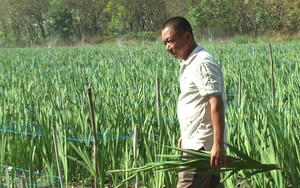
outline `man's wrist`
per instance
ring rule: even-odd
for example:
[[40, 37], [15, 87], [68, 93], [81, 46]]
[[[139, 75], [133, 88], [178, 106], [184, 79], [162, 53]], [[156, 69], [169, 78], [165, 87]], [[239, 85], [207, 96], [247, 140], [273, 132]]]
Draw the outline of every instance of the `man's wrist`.
[[217, 141], [219, 142], [214, 142], [214, 144], [212, 145], [219, 146], [224, 146], [225, 142], [224, 144], [224, 141]]

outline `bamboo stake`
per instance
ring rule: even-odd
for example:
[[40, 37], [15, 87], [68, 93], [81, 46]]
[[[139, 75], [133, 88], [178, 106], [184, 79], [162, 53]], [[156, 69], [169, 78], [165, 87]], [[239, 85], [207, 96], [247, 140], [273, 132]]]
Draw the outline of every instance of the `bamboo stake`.
[[[137, 155], [138, 139], [138, 126], [136, 123], [134, 131], [134, 138], [133, 149], [134, 153], [133, 153], [134, 155], [134, 159], [135, 167], [138, 167], [137, 162]], [[136, 176], [136, 181], [135, 188], [138, 188], [139, 178], [138, 173]]]
[[272, 53], [271, 44], [269, 43], [270, 58], [271, 64], [271, 88], [272, 98], [272, 102], [273, 106], [275, 104], [274, 89], [274, 82], [273, 67], [273, 62]]
[[241, 74], [239, 74], [239, 83], [238, 96], [238, 107], [242, 106], [241, 105]]
[[58, 109], [60, 109], [60, 97], [58, 95], [57, 99]]
[[89, 85], [89, 88], [87, 90], [89, 101], [90, 112], [91, 118], [91, 123], [94, 139], [94, 168], [96, 175], [95, 180], [94, 178], [94, 182], [95, 188], [98, 188], [97, 178], [98, 176], [97, 159], [97, 142], [98, 144], [96, 130], [95, 125], [95, 121], [93, 108], [92, 97], [91, 89], [91, 85]]
[[26, 182], [24, 177], [22, 175], [21, 178], [21, 184], [22, 188], [26, 188]]
[[22, 188], [26, 188], [26, 186], [25, 179], [22, 175], [20, 179], [19, 178], [15, 178], [14, 181], [15, 186], [13, 187]]
[[161, 107], [160, 92], [160, 78], [158, 77], [156, 77], [156, 93], [157, 109], [157, 113], [158, 125], [160, 129], [161, 123]]
[[61, 187], [64, 188], [64, 182], [62, 176], [63, 172], [62, 174], [62, 169], [60, 164], [60, 160], [58, 152], [57, 142], [56, 133], [56, 126], [54, 123], [52, 126], [53, 136], [55, 151], [57, 164], [58, 168], [58, 172], [59, 174]]

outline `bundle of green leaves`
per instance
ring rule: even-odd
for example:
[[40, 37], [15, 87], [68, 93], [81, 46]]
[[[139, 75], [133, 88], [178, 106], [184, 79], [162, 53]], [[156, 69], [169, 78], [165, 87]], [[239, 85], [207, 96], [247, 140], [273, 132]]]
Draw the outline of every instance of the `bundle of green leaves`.
[[[226, 172], [231, 172], [227, 176], [223, 178], [222, 182], [226, 181], [229, 177], [241, 170], [253, 170], [249, 177], [258, 173], [265, 172], [273, 170], [284, 170], [276, 164], [263, 164], [240, 151], [236, 148], [230, 145], [226, 144], [232, 153], [236, 154], [236, 157], [231, 155], [226, 155], [227, 165], [218, 170], [212, 168], [210, 165], [211, 156], [210, 151], [195, 151], [184, 149], [165, 146], [163, 147], [168, 148], [189, 154], [188, 156], [178, 155], [157, 155], [160, 157], [167, 160], [157, 162], [147, 163], [146, 165], [139, 167], [128, 169], [111, 170], [110, 173], [122, 173], [127, 172], [131, 173], [131, 176], [121, 182], [124, 183], [137, 176], [138, 173], [154, 170], [154, 171], [159, 172], [173, 171], [177, 172], [184, 171], [192, 169], [199, 168], [204, 169], [200, 173], [210, 174]], [[122, 185], [121, 183], [118, 187]]]

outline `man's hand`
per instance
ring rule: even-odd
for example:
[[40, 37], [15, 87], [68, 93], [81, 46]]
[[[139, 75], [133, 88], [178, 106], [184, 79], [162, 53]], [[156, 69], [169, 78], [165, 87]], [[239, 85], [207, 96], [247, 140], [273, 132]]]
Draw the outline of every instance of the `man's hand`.
[[211, 151], [211, 162], [210, 164], [211, 166], [216, 168], [219, 169], [224, 166], [226, 166], [226, 156], [225, 151], [224, 144], [218, 145], [219, 144], [214, 144]]
[[182, 138], [180, 137], [178, 141], [178, 147], [181, 148], [182, 146]]

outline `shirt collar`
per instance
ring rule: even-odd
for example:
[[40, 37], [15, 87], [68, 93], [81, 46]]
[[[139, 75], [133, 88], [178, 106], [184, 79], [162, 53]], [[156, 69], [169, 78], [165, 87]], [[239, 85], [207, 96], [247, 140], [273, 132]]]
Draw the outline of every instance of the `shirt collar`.
[[187, 65], [190, 64], [191, 60], [195, 59], [193, 58], [199, 51], [203, 50], [203, 47], [200, 45], [198, 45], [190, 54], [187, 59], [182, 61], [181, 64]]

